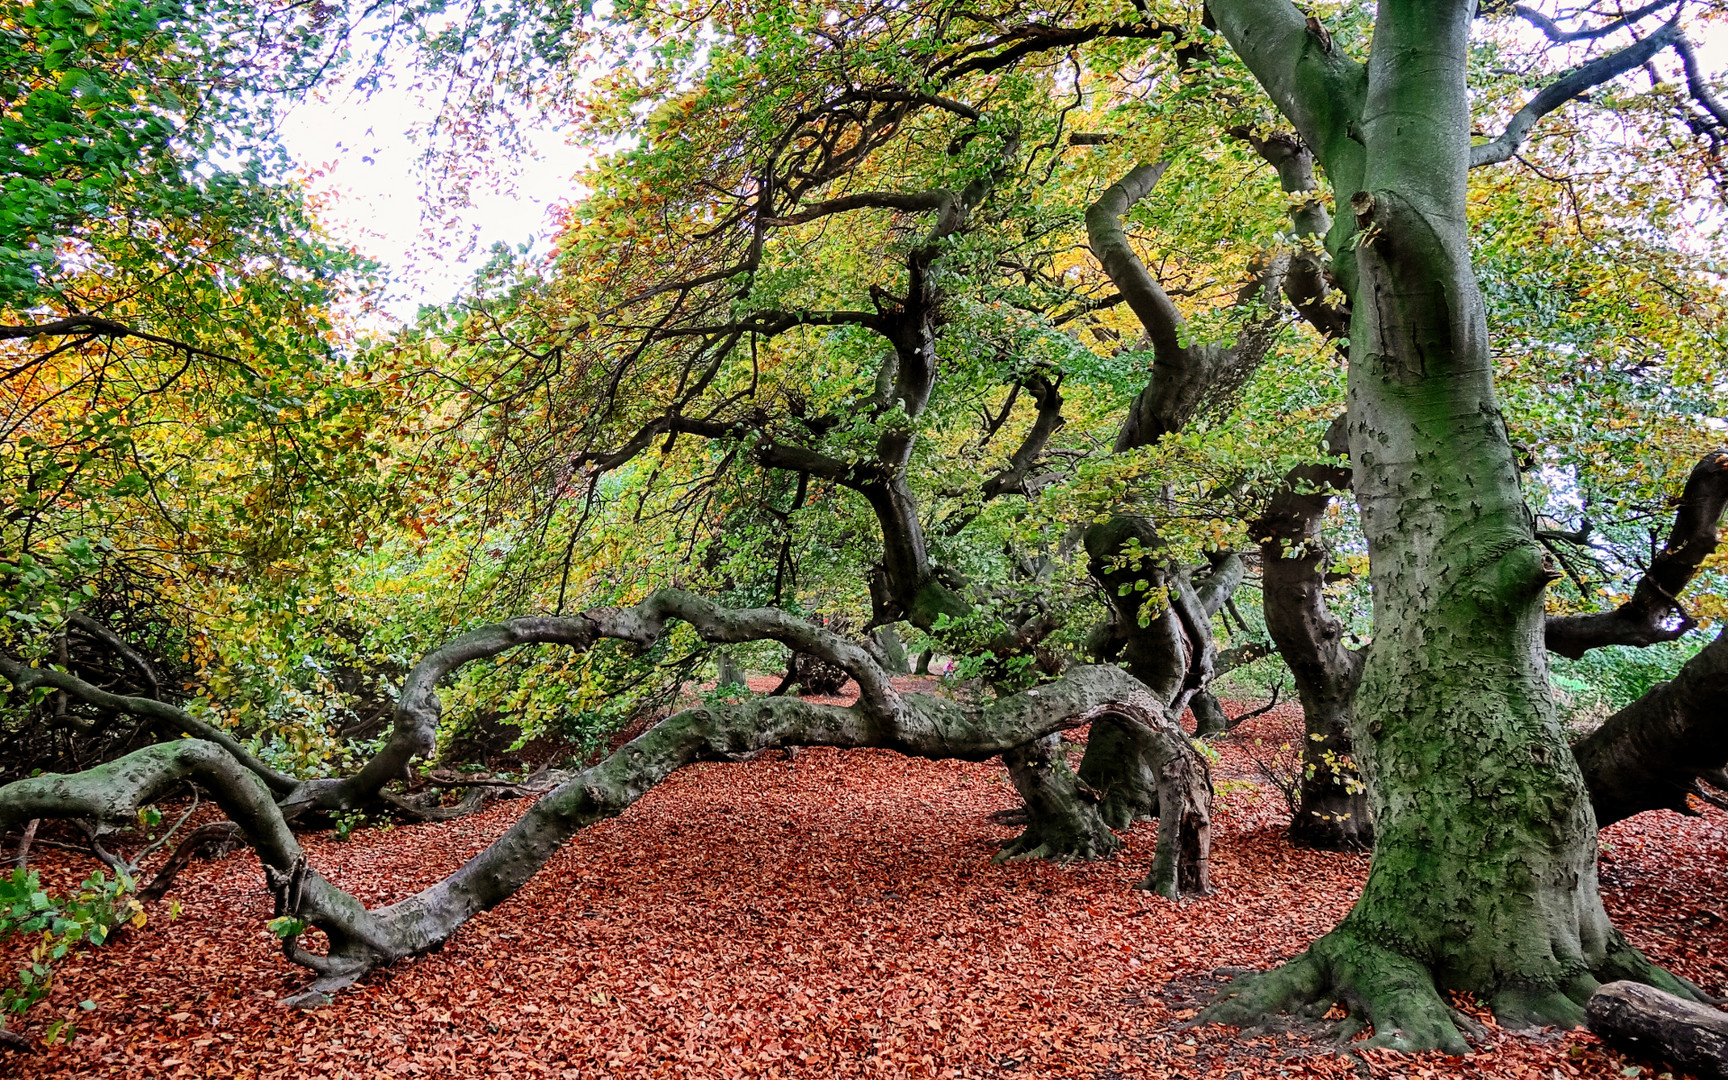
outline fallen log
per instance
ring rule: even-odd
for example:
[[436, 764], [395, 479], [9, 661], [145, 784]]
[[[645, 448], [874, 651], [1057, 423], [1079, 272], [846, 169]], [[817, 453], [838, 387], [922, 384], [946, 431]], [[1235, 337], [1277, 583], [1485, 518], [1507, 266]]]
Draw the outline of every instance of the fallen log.
[[1594, 993], [1587, 1004], [1587, 1023], [1590, 1030], [1621, 1051], [1640, 1058], [1665, 1061], [1679, 1071], [1695, 1074], [1701, 1080], [1728, 1080], [1728, 1014], [1713, 1007], [1695, 1003], [1640, 983], [1623, 981], [1606, 984]]

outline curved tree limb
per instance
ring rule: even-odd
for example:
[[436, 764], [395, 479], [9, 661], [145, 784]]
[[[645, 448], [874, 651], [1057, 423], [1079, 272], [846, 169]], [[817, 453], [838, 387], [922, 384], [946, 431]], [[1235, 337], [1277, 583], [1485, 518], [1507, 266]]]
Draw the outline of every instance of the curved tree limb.
[[285, 795], [300, 786], [300, 782], [269, 767], [251, 755], [228, 733], [197, 719], [183, 709], [155, 699], [113, 694], [63, 672], [28, 665], [0, 653], [0, 674], [17, 689], [26, 692], [42, 687], [51, 687], [68, 693], [98, 707], [139, 717], [149, 722], [157, 732], [167, 738], [192, 737], [218, 745], [242, 766], [260, 778], [271, 791]]
[[1602, 727], [1573, 746], [1573, 753], [1583, 774], [1600, 827], [1647, 810], [1667, 809], [1684, 814], [1696, 813], [1687, 804], [1688, 795], [1701, 795], [1699, 779], [1715, 780], [1728, 764], [1728, 721], [1723, 704], [1728, 701], [1728, 629], [1684, 665], [1674, 680], [1658, 685], [1608, 719]]
[[573, 617], [524, 617], [469, 632], [425, 656], [408, 674], [398, 700], [391, 735], [384, 748], [354, 775], [344, 779], [308, 781], [282, 802], [286, 811], [355, 809], [375, 800], [389, 782], [406, 778], [412, 759], [432, 751], [442, 708], [435, 691], [436, 683], [464, 665], [528, 644], [563, 644], [585, 652], [603, 637], [622, 640], [646, 647], [656, 642], [670, 619], [686, 621], [709, 643], [722, 644], [771, 639], [844, 668], [859, 683], [862, 706], [885, 717], [899, 710], [899, 695], [863, 646], [776, 609], [728, 610], [679, 590], [661, 590], [632, 608], [592, 610]]
[[1675, 5], [1680, 0], [1655, 0], [1606, 24], [1567, 31], [1554, 20], [1530, 6], [1521, 4], [1514, 5], [1512, 9], [1514, 13], [1542, 31], [1552, 44], [1564, 44], [1603, 37], [1629, 26], [1650, 15]]
[[[776, 697], [688, 710], [669, 718], [547, 795], [497, 841], [446, 879], [397, 904], [371, 911], [311, 870], [264, 783], [216, 745], [195, 739], [151, 746], [84, 773], [35, 777], [0, 788], [0, 831], [39, 817], [130, 820], [137, 807], [188, 780], [207, 788], [256, 849], [277, 899], [277, 914], [323, 929], [331, 943], [327, 955], [311, 955], [292, 934], [283, 943], [287, 956], [317, 973], [311, 988], [292, 1003], [315, 1004], [381, 966], [440, 946], [474, 915], [502, 903], [534, 875], [576, 831], [622, 812], [672, 771], [694, 761], [724, 759], [784, 746], [880, 747], [914, 756], [984, 760], [1066, 729], [1084, 725], [1120, 702], [1145, 704], [1145, 688], [1114, 666], [1078, 668], [1058, 681], [971, 708], [931, 694], [901, 698], [885, 685], [865, 685], [858, 704], [841, 708]], [[636, 608], [592, 613], [597, 632], [627, 640], [651, 640], [672, 615], [693, 615], [712, 640], [743, 640], [764, 630], [853, 661], [868, 678], [876, 673], [861, 649], [805, 625], [783, 626], [759, 612], [727, 612], [683, 594], [660, 594]], [[425, 674], [461, 655], [481, 654], [497, 637], [483, 635], [456, 642]]]
[[1511, 118], [1501, 135], [1489, 142], [1472, 146], [1469, 166], [1473, 168], [1505, 161], [1515, 154], [1522, 145], [1529, 132], [1544, 116], [1589, 90], [1643, 65], [1659, 52], [1681, 39], [1680, 25], [1677, 17], [1649, 36], [1629, 46], [1574, 69], [1544, 88]]
[[26, 340], [44, 337], [63, 337], [77, 335], [108, 338], [131, 338], [168, 347], [192, 356], [198, 356], [233, 364], [256, 375], [251, 367], [235, 357], [201, 349], [179, 340], [148, 333], [114, 320], [94, 315], [78, 314], [43, 323], [15, 325], [0, 325], [0, 340]]
[[1228, 133], [1245, 142], [1278, 172], [1281, 190], [1292, 195], [1308, 195], [1308, 199], [1293, 203], [1288, 214], [1299, 246], [1291, 257], [1283, 279], [1283, 291], [1294, 307], [1314, 328], [1330, 341], [1345, 338], [1349, 332], [1350, 314], [1348, 302], [1338, 305], [1329, 302], [1333, 281], [1329, 260], [1321, 246], [1333, 222], [1319, 195], [1319, 186], [1314, 176], [1314, 154], [1298, 136], [1280, 131], [1262, 137], [1246, 127], [1233, 127]]
[[1087, 209], [1086, 222], [1089, 242], [1093, 252], [1147, 332], [1158, 362], [1179, 366], [1187, 357], [1180, 338], [1185, 321], [1173, 302], [1133, 250], [1121, 223], [1124, 216], [1152, 191], [1169, 166], [1169, 161], [1138, 165], [1110, 187]]
[[117, 633], [100, 621], [79, 611], [74, 611], [68, 618], [69, 624], [98, 639], [138, 670], [149, 684], [151, 697], [161, 698], [161, 686], [153, 665]]
[[1612, 611], [1596, 614], [1548, 617], [1544, 628], [1547, 649], [1575, 660], [1591, 649], [1609, 645], [1644, 646], [1678, 639], [1697, 625], [1684, 611], [1678, 598], [1708, 556], [1717, 549], [1719, 525], [1728, 506], [1728, 450], [1716, 450], [1702, 458], [1687, 477], [1667, 542], [1639, 581], [1631, 598]]
[[1675, 50], [1681, 59], [1689, 90], [1694, 100], [1709, 112], [1719, 126], [1728, 127], [1728, 109], [1721, 104], [1709, 86], [1690, 40], [1682, 33], [1677, 36], [1673, 43]]
[[1033, 397], [1037, 407], [1036, 418], [1017, 449], [1012, 454], [1006, 467], [990, 477], [980, 487], [984, 502], [1014, 491], [1025, 492], [1028, 475], [1043, 453], [1050, 439], [1066, 423], [1061, 413], [1063, 402], [1060, 392], [1060, 377], [1053, 381], [1035, 372], [1020, 382]]

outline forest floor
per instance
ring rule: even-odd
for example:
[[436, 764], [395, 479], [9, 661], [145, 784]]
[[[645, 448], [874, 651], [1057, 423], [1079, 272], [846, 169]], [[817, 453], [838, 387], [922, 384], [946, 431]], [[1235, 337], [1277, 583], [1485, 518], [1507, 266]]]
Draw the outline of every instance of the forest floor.
[[[1367, 857], [1294, 850], [1282, 835], [1288, 810], [1252, 759], [1287, 760], [1300, 734], [1299, 711], [1284, 705], [1216, 742], [1212, 875], [1217, 895], [1177, 904], [1134, 890], [1152, 859], [1154, 826], [1136, 826], [1114, 862], [1063, 867], [988, 862], [1015, 830], [988, 819], [1018, 801], [999, 764], [915, 761], [880, 751], [807, 750], [795, 759], [697, 765], [677, 772], [622, 816], [582, 832], [514, 899], [468, 924], [445, 949], [375, 974], [325, 1008], [303, 1013], [276, 1004], [308, 980], [281, 956], [265, 924], [272, 912], [257, 861], [246, 851], [191, 866], [168, 895], [183, 905], [176, 920], [155, 904], [148, 923], [69, 963], [49, 999], [12, 1024], [36, 1038], [53, 1018], [78, 1016], [77, 1038], [29, 1057], [0, 1052], [0, 1074], [33, 1077], [778, 1077], [1224, 1078], [1465, 1076], [1528, 1080], [1655, 1075], [1648, 1063], [1625, 1059], [1582, 1031], [1500, 1032], [1463, 1058], [1342, 1049], [1314, 1028], [1243, 1041], [1232, 1028], [1183, 1026], [1233, 968], [1268, 966], [1296, 953], [1346, 913], [1366, 876]], [[1709, 809], [1698, 819], [1651, 813], [1603, 832], [1602, 889], [1617, 925], [1653, 958], [1720, 995], [1728, 991], [1728, 814]], [[456, 822], [303, 836], [312, 866], [371, 906], [394, 902], [446, 875], [486, 845], [526, 809], [520, 800]], [[65, 852], [41, 852], [44, 879], [68, 884], [91, 868]]]

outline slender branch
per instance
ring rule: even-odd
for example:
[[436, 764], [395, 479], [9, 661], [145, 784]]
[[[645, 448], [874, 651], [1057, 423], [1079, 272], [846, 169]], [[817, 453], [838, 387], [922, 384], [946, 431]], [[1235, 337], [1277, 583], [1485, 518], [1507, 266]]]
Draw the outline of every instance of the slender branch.
[[1512, 10], [1517, 15], [1541, 30], [1551, 43], [1563, 44], [1603, 37], [1629, 26], [1656, 12], [1675, 5], [1680, 0], [1654, 0], [1644, 6], [1613, 21], [1599, 26], [1570, 30], [1564, 29], [1554, 20], [1534, 8], [1521, 4], [1515, 5]]
[[141, 331], [117, 321], [97, 316], [80, 314], [40, 324], [0, 325], [0, 340], [15, 340], [83, 334], [109, 338], [132, 338], [169, 347], [189, 354], [234, 364], [254, 374], [253, 369], [235, 357], [198, 348], [182, 341]]
[[51, 687], [68, 693], [98, 707], [136, 716], [146, 720], [160, 734], [171, 739], [188, 735], [219, 745], [244, 767], [259, 777], [273, 791], [283, 795], [300, 787], [300, 782], [267, 766], [251, 755], [227, 732], [199, 720], [180, 708], [154, 699], [113, 694], [68, 674], [50, 669], [30, 666], [14, 658], [0, 654], [0, 675], [19, 690], [27, 693], [40, 687]]
[[810, 204], [793, 213], [764, 219], [764, 223], [775, 226], [785, 226], [799, 224], [840, 213], [869, 208], [892, 209], [908, 212], [941, 211], [955, 199], [954, 193], [944, 190], [915, 193], [864, 192]]
[[152, 664], [143, 655], [133, 648], [118, 634], [98, 620], [81, 612], [75, 612], [68, 619], [69, 623], [97, 638], [139, 671], [149, 684], [151, 697], [161, 698], [161, 686]]
[[1502, 134], [1494, 140], [1471, 147], [1471, 168], [1502, 162], [1513, 156], [1523, 144], [1529, 132], [1544, 116], [1589, 90], [1641, 66], [1663, 49], [1681, 40], [1680, 25], [1677, 18], [1649, 36], [1618, 51], [1576, 68], [1543, 89], [1511, 118]]
[[[1026, 480], [1051, 438], [1066, 423], [1060, 412], [1064, 403], [1059, 390], [1060, 379], [1052, 381], [1039, 374], [1032, 374], [1022, 382], [1036, 402], [1037, 412], [1034, 423], [1010, 458], [1007, 466], [986, 480], [981, 487], [982, 498], [986, 502], [1001, 495], [1016, 491], [1026, 494]], [[1004, 418], [1008, 410], [1004, 407]]]
[[1708, 84], [1689, 38], [1682, 33], [1677, 35], [1673, 44], [1681, 59], [1689, 90], [1693, 98], [1706, 109], [1720, 126], [1728, 127], [1728, 110], [1717, 99]]

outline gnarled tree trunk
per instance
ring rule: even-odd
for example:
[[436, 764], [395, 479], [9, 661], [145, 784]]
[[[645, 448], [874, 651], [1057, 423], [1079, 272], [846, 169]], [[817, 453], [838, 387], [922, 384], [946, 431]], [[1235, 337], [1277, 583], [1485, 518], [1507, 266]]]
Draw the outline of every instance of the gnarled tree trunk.
[[1300, 846], [1331, 850], [1363, 850], [1373, 844], [1371, 812], [1365, 786], [1353, 764], [1349, 726], [1353, 701], [1361, 671], [1361, 655], [1344, 644], [1345, 628], [1329, 608], [1324, 593], [1325, 554], [1320, 533], [1321, 520], [1334, 492], [1348, 490], [1349, 473], [1341, 466], [1315, 465], [1293, 470], [1256, 525], [1261, 541], [1266, 626], [1294, 678], [1304, 714], [1299, 798], [1290, 829], [1291, 840]]

